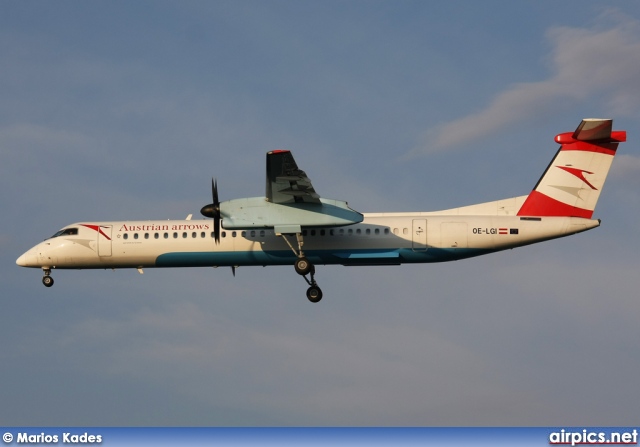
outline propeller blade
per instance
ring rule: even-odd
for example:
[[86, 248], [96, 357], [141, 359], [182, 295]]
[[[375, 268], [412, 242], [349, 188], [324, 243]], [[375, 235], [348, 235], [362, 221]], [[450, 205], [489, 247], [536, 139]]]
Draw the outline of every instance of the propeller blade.
[[220, 240], [220, 221], [221, 221], [220, 217], [219, 212], [218, 213], [214, 218], [214, 237], [216, 244], [218, 244]]
[[212, 195], [213, 203], [212, 203], [201, 208], [201, 214], [206, 217], [213, 218], [214, 222], [214, 238], [217, 245], [220, 240], [221, 215], [220, 210], [220, 203], [218, 195], [217, 180], [214, 178], [212, 178]]
[[218, 207], [219, 205], [218, 191], [217, 184], [217, 180], [214, 178], [212, 178], [212, 194], [213, 202], [214, 206]]
[[217, 180], [214, 178], [212, 178], [212, 192], [214, 211], [215, 209], [214, 216], [214, 229], [215, 241], [217, 245], [220, 241], [220, 227], [221, 222], [220, 205], [218, 193]]

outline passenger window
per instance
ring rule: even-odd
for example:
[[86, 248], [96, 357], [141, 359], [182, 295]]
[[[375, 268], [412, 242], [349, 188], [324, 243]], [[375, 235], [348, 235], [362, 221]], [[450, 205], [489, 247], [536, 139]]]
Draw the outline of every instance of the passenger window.
[[138, 238], [138, 233], [134, 233], [133, 237], [137, 240]]
[[205, 232], [201, 232], [201, 238], [205, 238], [206, 237], [206, 233]]
[[320, 236], [325, 236], [326, 232], [324, 229], [321, 229], [320, 232]]
[[377, 235], [381, 232], [380, 231], [377, 227], [375, 230], [375, 234]]
[[157, 239], [159, 238], [159, 234], [158, 233], [154, 233], [154, 238]]
[[196, 238], [197, 237], [197, 233], [196, 232], [192, 232], [192, 238]]
[[265, 230], [260, 230], [260, 237], [265, 237]]
[[185, 232], [183, 232], [182, 236], [183, 238], [187, 238], [187, 233]]
[[397, 235], [398, 235], [399, 231], [398, 228], [394, 228], [393, 231], [394, 234]]
[[225, 238], [226, 236], [226, 232], [223, 231], [222, 234], [222, 238]]
[[356, 234], [360, 235], [361, 233], [361, 229], [357, 228], [359, 229], [356, 229]]
[[250, 233], [251, 237], [255, 237], [255, 230], [252, 230]]
[[178, 233], [176, 232], [173, 233], [173, 238], [176, 239], [178, 238]]
[[366, 230], [366, 234], [369, 235], [370, 235], [371, 231], [368, 227]]
[[149, 239], [149, 233], [145, 233], [144, 237], [145, 239]]
[[234, 237], [235, 238], [237, 234], [237, 232], [235, 231], [232, 232], [232, 237]]
[[127, 240], [128, 238], [128, 233], [124, 233], [123, 238], [123, 239]]
[[390, 229], [389, 228], [385, 228], [384, 231], [385, 234], [389, 234], [390, 233]]
[[164, 233], [164, 238], [167, 239], [168, 239], [169, 236], [168, 233]]

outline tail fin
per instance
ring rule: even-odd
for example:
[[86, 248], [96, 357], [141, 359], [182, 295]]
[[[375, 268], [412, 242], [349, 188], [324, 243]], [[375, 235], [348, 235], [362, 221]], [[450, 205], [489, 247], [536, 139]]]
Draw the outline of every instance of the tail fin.
[[584, 119], [575, 131], [557, 135], [554, 140], [562, 145], [556, 155], [518, 212], [518, 216], [563, 216], [591, 218], [619, 143], [626, 141], [626, 131], [612, 131], [612, 119]]

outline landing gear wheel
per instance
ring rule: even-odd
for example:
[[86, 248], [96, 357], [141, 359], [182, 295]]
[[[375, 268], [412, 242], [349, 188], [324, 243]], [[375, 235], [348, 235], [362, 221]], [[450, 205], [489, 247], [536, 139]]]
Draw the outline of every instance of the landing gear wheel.
[[296, 261], [294, 266], [297, 273], [300, 275], [304, 276], [313, 271], [314, 268], [312, 263], [305, 257], [301, 257], [296, 260]]
[[319, 302], [322, 299], [323, 295], [322, 291], [319, 287], [314, 285], [314, 286], [309, 287], [306, 293], [307, 297], [308, 298], [310, 302], [315, 303]]
[[[293, 252], [296, 257], [294, 267], [297, 273], [302, 276], [309, 286], [306, 294], [309, 301], [316, 303], [320, 301], [323, 295], [314, 278], [315, 272], [315, 266], [304, 256], [303, 249], [303, 235], [299, 226], [298, 231], [294, 233], [281, 233], [276, 229], [275, 233], [282, 238]], [[298, 248], [297, 251], [285, 236], [295, 234], [298, 244]], [[308, 274], [310, 278], [307, 277]]]
[[54, 279], [50, 276], [47, 275], [42, 278], [42, 284], [43, 282], [44, 286], [49, 287], [53, 286], [54, 282]]

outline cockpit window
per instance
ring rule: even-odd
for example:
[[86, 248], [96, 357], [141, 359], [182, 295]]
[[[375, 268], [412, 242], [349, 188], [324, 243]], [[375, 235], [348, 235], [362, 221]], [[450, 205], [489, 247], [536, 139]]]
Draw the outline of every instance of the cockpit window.
[[54, 234], [51, 238], [59, 237], [60, 236], [64, 236], [77, 235], [78, 233], [78, 229], [76, 228], [67, 228], [59, 231]]

